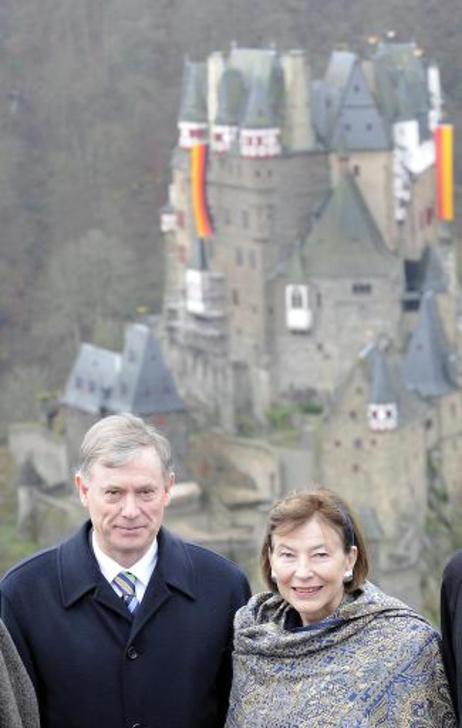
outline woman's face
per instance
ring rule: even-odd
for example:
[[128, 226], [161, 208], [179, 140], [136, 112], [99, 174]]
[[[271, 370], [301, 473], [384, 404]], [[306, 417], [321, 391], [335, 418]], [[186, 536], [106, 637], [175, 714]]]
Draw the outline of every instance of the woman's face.
[[322, 619], [332, 614], [339, 605], [344, 595], [344, 585], [343, 581], [346, 572], [353, 568], [357, 557], [357, 549], [354, 545], [349, 553], [345, 553], [342, 541], [338, 532], [323, 519], [315, 515], [303, 524], [283, 533], [276, 531], [272, 533], [272, 548], [269, 555], [272, 573], [281, 595], [299, 614], [304, 626]]

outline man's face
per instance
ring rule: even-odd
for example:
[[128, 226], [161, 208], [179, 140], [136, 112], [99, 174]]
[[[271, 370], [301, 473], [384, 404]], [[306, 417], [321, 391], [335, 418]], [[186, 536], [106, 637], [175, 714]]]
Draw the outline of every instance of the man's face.
[[75, 479], [82, 504], [88, 509], [98, 544], [103, 552], [127, 568], [131, 566], [144, 555], [156, 536], [163, 521], [164, 511], [170, 496], [169, 492], [174, 480], [173, 473], [167, 479], [163, 472], [159, 457], [154, 448], [145, 447], [137, 451], [131, 459], [119, 467], [109, 468], [98, 462], [93, 465], [89, 478], [85, 478], [78, 473]]

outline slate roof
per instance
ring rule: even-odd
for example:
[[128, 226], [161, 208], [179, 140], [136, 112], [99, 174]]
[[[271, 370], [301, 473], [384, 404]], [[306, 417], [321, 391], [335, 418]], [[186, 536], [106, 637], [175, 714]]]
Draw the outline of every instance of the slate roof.
[[142, 324], [133, 324], [127, 328], [124, 348], [121, 359], [121, 366], [117, 382], [108, 404], [108, 409], [115, 412], [126, 411], [141, 415], [159, 414], [185, 410], [185, 405], [178, 396], [173, 378], [164, 362], [159, 343], [157, 339], [148, 327]]
[[278, 53], [272, 49], [235, 48], [231, 49], [227, 62], [227, 67], [223, 73], [218, 87], [218, 108], [215, 123], [222, 125], [240, 126], [246, 128], [259, 129], [280, 127], [284, 103], [284, 84], [283, 73]]
[[415, 43], [403, 43], [384, 42], [379, 44], [372, 58], [373, 88], [369, 87], [360, 60], [356, 54], [344, 51], [336, 51], [331, 55], [324, 79], [312, 83], [312, 104], [313, 124], [320, 139], [331, 148], [338, 150], [374, 150], [387, 149], [392, 146], [392, 125], [396, 122], [417, 119], [422, 139], [429, 135], [428, 114], [430, 105], [425, 64], [417, 55]]
[[324, 143], [334, 149], [343, 151], [354, 150], [377, 150], [388, 149], [391, 145], [391, 136], [390, 131], [380, 114], [375, 100], [364, 75], [359, 58], [353, 52], [335, 51], [331, 56], [324, 80], [313, 82], [313, 122], [318, 135]]
[[120, 367], [120, 354], [88, 343], [83, 343], [70, 373], [61, 402], [66, 405], [92, 414], [97, 414], [107, 407], [110, 395], [115, 385]]
[[438, 311], [433, 292], [427, 292], [422, 296], [417, 325], [410, 339], [403, 365], [403, 375], [405, 383], [408, 389], [415, 391], [423, 397], [436, 397], [444, 395], [458, 388], [455, 373], [455, 355], [448, 344]]
[[243, 75], [238, 69], [228, 68], [223, 73], [219, 83], [218, 94], [217, 115], [215, 120], [215, 124], [229, 126], [237, 126], [241, 119], [246, 98], [247, 91]]
[[418, 118], [422, 132], [428, 131], [428, 121], [429, 99], [427, 85], [426, 71], [423, 60], [415, 55], [416, 43], [398, 43], [384, 42], [378, 45], [377, 50], [372, 59], [373, 63], [377, 98], [381, 110], [390, 123]]
[[99, 414], [105, 411], [119, 412], [127, 411], [140, 415], [175, 412], [185, 410], [185, 406], [179, 397], [172, 377], [163, 360], [158, 342], [149, 328], [141, 324], [133, 324], [127, 328], [123, 354], [105, 349], [86, 343], [82, 344], [68, 380], [61, 402], [70, 407], [92, 414]]
[[179, 121], [203, 123], [207, 123], [207, 67], [205, 62], [196, 62], [186, 61], [184, 69], [183, 82]]
[[242, 128], [257, 129], [273, 128], [279, 126], [279, 115], [277, 110], [269, 95], [268, 90], [260, 79], [254, 78], [248, 96], [242, 121]]
[[378, 346], [373, 345], [367, 355], [367, 358], [370, 368], [371, 388], [369, 398], [370, 404], [388, 404], [397, 402], [397, 396], [385, 354]]
[[380, 232], [351, 174], [343, 174], [340, 179], [337, 186], [324, 206], [319, 218], [302, 246], [302, 254], [305, 271], [309, 277], [385, 277], [399, 269], [399, 262], [387, 249]]
[[448, 281], [447, 276], [443, 268], [440, 258], [438, 254], [433, 246], [427, 246], [422, 255], [422, 275], [421, 288], [423, 292], [432, 291], [435, 293], [445, 293], [448, 289]]

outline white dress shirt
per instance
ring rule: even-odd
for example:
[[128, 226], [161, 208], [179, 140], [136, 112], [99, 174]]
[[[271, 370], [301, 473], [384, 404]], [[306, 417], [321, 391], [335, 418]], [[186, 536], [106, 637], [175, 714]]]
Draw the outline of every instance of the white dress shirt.
[[135, 589], [137, 599], [141, 603], [145, 593], [146, 589], [157, 563], [158, 549], [157, 539], [155, 539], [145, 554], [134, 564], [128, 568], [121, 565], [102, 551], [97, 542], [95, 532], [93, 529], [91, 533], [92, 546], [96, 560], [103, 575], [111, 585], [115, 592], [121, 597], [122, 591], [113, 583], [113, 579], [122, 571], [128, 571], [136, 576]]

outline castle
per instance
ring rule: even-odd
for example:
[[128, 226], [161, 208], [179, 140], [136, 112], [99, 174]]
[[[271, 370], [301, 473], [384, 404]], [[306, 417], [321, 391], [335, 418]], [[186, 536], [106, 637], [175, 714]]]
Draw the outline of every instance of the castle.
[[161, 334], [163, 351], [184, 401], [210, 425], [233, 437], [244, 434], [267, 439], [273, 416], [285, 406], [297, 431], [291, 453], [311, 451], [311, 466], [298, 471], [298, 483], [290, 480], [290, 457], [286, 459], [279, 492], [317, 480], [343, 494], [364, 514], [377, 543], [376, 577], [383, 587], [419, 605], [420, 599], [420, 561], [431, 487], [457, 507], [462, 504], [462, 403], [458, 362], [459, 337], [457, 263], [449, 226], [454, 215], [452, 195], [452, 127], [444, 122], [438, 67], [427, 63], [416, 44], [374, 39], [364, 56], [342, 50], [332, 52], [324, 78], [313, 81], [304, 52], [232, 47], [228, 53], [214, 52], [203, 62], [186, 61], [168, 204], [160, 212], [166, 259], [166, 282]]
[[213, 53], [203, 62], [186, 62], [168, 202], [160, 214], [166, 260], [164, 306], [160, 318], [128, 325], [122, 353], [82, 343], [60, 402], [65, 413], [65, 443], [23, 425], [11, 429], [10, 447], [21, 467], [19, 482], [24, 522], [34, 509], [28, 474], [32, 465], [45, 483], [64, 482], [83, 433], [92, 422], [110, 412], [129, 410], [164, 428], [172, 440], [181, 478], [199, 480], [178, 489], [177, 505], [169, 510], [170, 523], [184, 536], [209, 545], [243, 562], [253, 577], [262, 524], [271, 500], [291, 490], [321, 483], [345, 496], [359, 513], [373, 552], [373, 579], [386, 590], [421, 608], [423, 560], [432, 502], [455, 513], [462, 508], [462, 404], [458, 353], [460, 345], [459, 292], [455, 246], [453, 242], [452, 127], [444, 121], [438, 67], [426, 61], [416, 44], [373, 39], [364, 55], [342, 50], [332, 52], [324, 78], [313, 80], [304, 52], [232, 47], [228, 53]]

